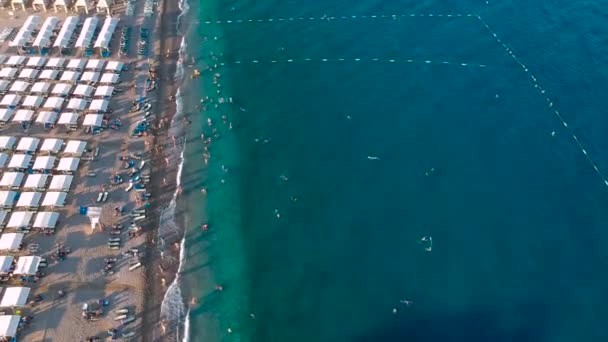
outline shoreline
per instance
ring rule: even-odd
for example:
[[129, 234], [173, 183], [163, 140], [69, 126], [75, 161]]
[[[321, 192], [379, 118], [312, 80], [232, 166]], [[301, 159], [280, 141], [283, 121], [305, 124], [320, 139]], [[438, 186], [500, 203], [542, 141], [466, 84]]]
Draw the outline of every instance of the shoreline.
[[[170, 331], [163, 331], [161, 324], [161, 306], [169, 285], [177, 275], [178, 264], [170, 262], [162, 262], [166, 259], [179, 258], [179, 248], [170, 247], [176, 242], [174, 237], [168, 240], [164, 238], [170, 254], [161, 256], [158, 239], [161, 226], [161, 215], [170, 203], [176, 187], [177, 164], [165, 162], [172, 157], [166, 152], [174, 152], [173, 146], [165, 151], [165, 147], [173, 145], [171, 137], [171, 124], [177, 112], [176, 95], [182, 80], [175, 80], [181, 42], [181, 37], [176, 25], [178, 18], [182, 12], [179, 3], [162, 0], [159, 16], [155, 25], [157, 34], [154, 63], [159, 73], [159, 96], [157, 104], [157, 130], [155, 134], [153, 161], [154, 165], [151, 177], [152, 191], [157, 196], [153, 204], [154, 210], [151, 219], [153, 229], [147, 232], [146, 243], [149, 248], [146, 257], [145, 280], [146, 278], [144, 309], [142, 328], [142, 340], [146, 341], [165, 340], [171, 340]], [[178, 225], [178, 230], [175, 235], [183, 235], [183, 225]]]

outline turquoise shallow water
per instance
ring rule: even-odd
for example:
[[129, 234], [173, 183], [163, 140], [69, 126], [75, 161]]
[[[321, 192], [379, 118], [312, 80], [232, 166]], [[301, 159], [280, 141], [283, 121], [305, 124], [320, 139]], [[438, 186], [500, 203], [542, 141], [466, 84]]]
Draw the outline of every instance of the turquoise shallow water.
[[[604, 341], [608, 334], [604, 324], [607, 278], [601, 274], [607, 262], [605, 225], [606, 187], [553, 111], [557, 107], [601, 170], [608, 169], [602, 92], [606, 90], [605, 5], [595, 1], [571, 2], [451, 1], [360, 1], [208, 1], [191, 3], [189, 53], [197, 62], [197, 68], [218, 63], [217, 69], [190, 83], [185, 90], [193, 120], [184, 173], [188, 225], [185, 291], [200, 302], [191, 312], [191, 340], [196, 341], [586, 341]], [[478, 13], [537, 77], [556, 104], [551, 109], [525, 73], [475, 17], [431, 16], [427, 14]], [[207, 170], [203, 166], [200, 133], [210, 134], [213, 127], [222, 136], [210, 145], [211, 159]], [[234, 98], [233, 105], [210, 106], [203, 114], [194, 107], [202, 96]], [[433, 236], [433, 251], [428, 254], [418, 240], [425, 235]], [[297, 19], [325, 16], [359, 16], [340, 20]], [[214, 72], [220, 72], [221, 94], [212, 83]], [[208, 219], [212, 231], [203, 234], [197, 226]], [[199, 190], [205, 184], [209, 200], [202, 204]], [[425, 13], [424, 17], [393, 17], [404, 13]], [[404, 298], [415, 302], [409, 308], [398, 302]], [[225, 286], [222, 292], [213, 291], [215, 283]], [[224, 114], [234, 129], [221, 121]], [[376, 14], [387, 17], [360, 18]]]

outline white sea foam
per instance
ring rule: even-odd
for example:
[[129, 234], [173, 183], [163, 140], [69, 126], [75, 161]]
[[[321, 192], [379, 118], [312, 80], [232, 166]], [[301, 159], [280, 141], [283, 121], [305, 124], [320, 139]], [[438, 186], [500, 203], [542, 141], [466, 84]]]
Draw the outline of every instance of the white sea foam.
[[[180, 274], [184, 266], [185, 258], [185, 249], [186, 239], [184, 234], [180, 246], [179, 264], [177, 274], [165, 293], [161, 306], [160, 316], [171, 326], [175, 326], [180, 327], [183, 323], [184, 333], [183, 341], [189, 341], [189, 314], [186, 310], [180, 286]], [[185, 160], [184, 156], [185, 148], [185, 143], [176, 145], [180, 148], [178, 167], [176, 177], [176, 189], [168, 206], [161, 212], [158, 233], [160, 249], [164, 248], [163, 237], [171, 233], [177, 232], [179, 228], [176, 221], [176, 211], [177, 201], [180, 191], [183, 168]], [[175, 94], [176, 107], [176, 111], [171, 123], [170, 129], [173, 133], [177, 129], [181, 118], [184, 114], [183, 108], [184, 106], [180, 87]], [[176, 81], [182, 81], [184, 73], [183, 62], [187, 47], [185, 38], [182, 38], [177, 65], [175, 77]], [[178, 24], [181, 17], [187, 12], [189, 7], [186, 0], [181, 0], [179, 4], [180, 10], [182, 11], [178, 18]], [[180, 341], [180, 329], [175, 329], [176, 340]]]
[[176, 80], [182, 80], [184, 75], [184, 59], [186, 54], [187, 44], [184, 36], [182, 39], [179, 50], [179, 57], [176, 66], [176, 70], [174, 78]]
[[[158, 236], [160, 243], [160, 247], [164, 248], [163, 238], [169, 234], [178, 230], [178, 226], [175, 220], [175, 213], [177, 202], [177, 198], [180, 191], [182, 173], [185, 160], [184, 155], [185, 143], [177, 147], [182, 149], [179, 154], [179, 159], [176, 177], [176, 187], [171, 200], [168, 206], [162, 210], [159, 223]], [[172, 120], [171, 129], [173, 130], [177, 122], [179, 122], [179, 117], [183, 116], [183, 101], [180, 89], [178, 89], [175, 97], [176, 99], [176, 112]]]
[[[184, 320], [185, 313], [186, 309], [180, 287], [180, 276], [185, 260], [185, 246], [186, 240], [185, 234], [181, 241], [178, 269], [177, 274], [165, 293], [161, 306], [160, 316], [171, 326], [181, 326]], [[175, 213], [181, 180], [184, 163], [185, 162], [183, 146], [179, 156], [180, 161], [178, 167], [176, 178], [176, 189], [168, 206], [161, 212], [160, 221], [158, 232], [159, 237], [159, 241], [163, 241], [162, 237], [178, 230], [178, 226], [175, 220]], [[179, 340], [180, 329], [176, 329], [177, 340]], [[161, 243], [159, 248], [164, 249], [164, 243]]]
[[[161, 306], [161, 317], [171, 326], [181, 326], [183, 322], [185, 331], [184, 336], [188, 336], [187, 328], [190, 328], [185, 325], [184, 318], [188, 321], [185, 304], [184, 303], [180, 287], [180, 274], [183, 267], [185, 256], [185, 235], [182, 239], [180, 246], [180, 254], [178, 270], [174, 280], [165, 293]], [[176, 329], [175, 333], [176, 335], [176, 339], [179, 340], [180, 329]]]
[[179, 50], [179, 57], [177, 63], [175, 77], [173, 77], [177, 80], [182, 80], [184, 75], [184, 70], [183, 65], [186, 54], [187, 44], [185, 38], [185, 32], [181, 32], [180, 28], [181, 22], [182, 17], [186, 15], [189, 11], [190, 7], [187, 0], [180, 0], [178, 5], [180, 10], [180, 13], [177, 18], [176, 27], [176, 31], [182, 33], [182, 38]]
[[180, 0], [180, 2], [178, 4], [179, 10], [180, 8], [180, 13], [178, 16], [176, 25], [178, 25], [178, 29], [181, 22], [181, 18], [186, 15], [189, 11], [190, 7], [188, 1], [186, 0]]
[[186, 313], [184, 325], [184, 336], [182, 340], [182, 342], [189, 342], [190, 340], [190, 311], [189, 309], [187, 313]]

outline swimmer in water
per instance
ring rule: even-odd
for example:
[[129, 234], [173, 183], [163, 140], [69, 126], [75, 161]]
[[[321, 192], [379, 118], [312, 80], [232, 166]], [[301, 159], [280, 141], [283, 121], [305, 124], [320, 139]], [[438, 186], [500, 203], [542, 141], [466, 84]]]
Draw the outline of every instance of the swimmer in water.
[[289, 180], [290, 179], [286, 176], [286, 172], [285, 172], [281, 174], [279, 178], [280, 178], [281, 181], [285, 181], [284, 182]]
[[275, 208], [274, 213], [277, 219], [280, 219], [280, 214], [278, 209], [276, 209]]
[[433, 241], [431, 236], [425, 236], [420, 239], [420, 243], [422, 243], [426, 245], [424, 249], [425, 249], [426, 252], [431, 252], [432, 250], [433, 245]]
[[401, 303], [407, 306], [408, 307], [412, 305], [413, 303], [413, 301], [405, 300], [400, 300], [400, 304]]
[[380, 158], [376, 156], [367, 156], [367, 159], [370, 160], [380, 160]]
[[393, 314], [397, 314], [397, 309], [395, 308], [393, 308], [392, 312]]
[[293, 196], [289, 199], [291, 199], [291, 201], [295, 203], [296, 201], [297, 203], [298, 198], [295, 196]]
[[433, 166], [430, 170], [425, 172], [425, 176], [427, 176], [427, 177], [434, 173], [436, 172], [434, 171], [436, 171], [434, 167]]
[[352, 119], [350, 115], [346, 115], [346, 117], [349, 121], [350, 120]]
[[556, 134], [556, 132], [554, 131], [553, 132], [552, 130], [551, 135], [553, 138]]

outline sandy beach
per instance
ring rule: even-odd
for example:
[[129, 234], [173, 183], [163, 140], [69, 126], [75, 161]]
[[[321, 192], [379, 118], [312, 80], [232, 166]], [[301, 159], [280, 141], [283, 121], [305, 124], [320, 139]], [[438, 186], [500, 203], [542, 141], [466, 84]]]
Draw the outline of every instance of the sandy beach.
[[[174, 136], [180, 127], [170, 127], [176, 112], [175, 96], [179, 87], [179, 81], [175, 79], [176, 67], [179, 56], [179, 50], [182, 38], [177, 25], [178, 17], [181, 13], [178, 2], [163, 0], [157, 25], [157, 60], [160, 79], [167, 81], [159, 83], [159, 93], [164, 95], [158, 99], [159, 117], [159, 128], [157, 132], [153, 160], [155, 169], [161, 171], [152, 173], [153, 191], [158, 194], [152, 203], [155, 210], [152, 220], [160, 224], [162, 210], [169, 204], [176, 189], [176, 179], [180, 145]], [[168, 234], [159, 234], [159, 228], [150, 231], [147, 236], [147, 242], [153, 252], [148, 255], [146, 274], [147, 283], [143, 332], [143, 341], [171, 341], [175, 336], [175, 327], [170, 327], [162, 323], [160, 315], [162, 301], [169, 285], [173, 280], [178, 270], [179, 256], [179, 242], [183, 234], [183, 227], [178, 226]], [[163, 240], [162, 245], [159, 249], [159, 238]], [[162, 258], [160, 252], [162, 248]]]
[[[19, 332], [19, 341], [83, 341], [93, 337], [105, 338], [109, 329], [118, 328], [122, 335], [133, 336], [124, 340], [168, 340], [160, 331], [159, 316], [160, 306], [166, 287], [172, 280], [177, 267], [170, 260], [178, 255], [178, 249], [171, 248], [172, 255], [165, 255], [161, 265], [157, 248], [159, 213], [170, 200], [175, 187], [175, 162], [167, 162], [166, 158], [175, 158], [163, 147], [172, 145], [173, 141], [167, 133], [167, 128], [175, 112], [174, 98], [178, 84], [173, 81], [181, 36], [177, 34], [175, 24], [180, 11], [177, 2], [161, 1], [155, 15], [148, 17], [143, 16], [144, 1], [135, 1], [134, 16], [125, 16], [126, 2], [112, 5], [112, 14], [121, 20], [112, 40], [111, 56], [107, 59], [123, 61], [128, 68], [119, 75], [121, 83], [116, 86], [124, 91], [114, 95], [110, 103], [110, 117], [119, 119], [123, 125], [117, 130], [106, 129], [94, 136], [82, 129], [69, 130], [59, 127], [49, 130], [33, 125], [25, 131], [18, 125], [12, 124], [1, 129], [0, 135], [20, 137], [54, 138], [87, 141], [87, 151], [99, 150], [98, 158], [83, 160], [74, 176], [74, 181], [65, 206], [56, 210], [61, 214], [55, 234], [49, 236], [32, 232], [25, 236], [23, 249], [14, 256], [28, 255], [27, 246], [38, 244], [38, 254], [49, 259], [46, 275], [37, 282], [24, 285], [32, 288], [30, 298], [40, 294], [42, 300], [34, 306], [26, 306], [21, 311], [35, 318]], [[124, 234], [120, 250], [109, 250], [106, 244], [111, 226], [119, 224], [129, 227], [131, 211], [144, 205], [138, 198], [138, 193], [126, 191], [127, 183], [110, 185], [111, 176], [124, 172], [124, 163], [119, 157], [137, 156], [138, 162], [145, 161], [145, 172], [150, 173], [150, 180], [144, 189], [152, 195], [144, 221], [139, 223], [145, 233], [129, 238]], [[143, 137], [131, 137], [130, 133], [141, 119], [141, 112], [128, 112], [136, 97], [144, 96], [151, 105], [150, 113], [157, 118]], [[11, 15], [5, 10], [0, 12], [4, 27], [19, 27], [29, 15], [36, 14], [42, 17], [56, 16], [61, 20], [74, 13], [34, 12], [31, 8]], [[137, 56], [137, 29], [141, 25], [151, 29], [151, 48], [148, 58]], [[85, 320], [82, 316], [82, 304], [96, 302], [101, 299], [108, 301], [103, 314], [96, 320]], [[102, 208], [101, 221], [104, 229], [92, 229], [88, 218], [78, 212], [82, 206], [98, 206]], [[128, 56], [118, 55], [121, 26], [133, 26], [132, 40]], [[156, 68], [158, 81], [156, 89], [149, 92], [145, 89], [150, 67]], [[114, 320], [118, 309], [125, 309], [136, 319], [127, 325]], [[71, 251], [64, 260], [52, 258], [58, 245], [64, 246]], [[107, 258], [117, 259], [113, 265], [113, 275], [102, 274]], [[5, 41], [1, 46], [0, 53], [7, 56], [15, 54]], [[107, 201], [98, 204], [96, 200], [99, 192], [108, 192]], [[128, 270], [136, 262], [141, 262], [143, 267]], [[123, 215], [115, 215], [114, 211], [117, 207], [122, 209]], [[126, 253], [136, 248], [136, 255]], [[172, 243], [171, 237], [166, 237], [165, 242]], [[65, 58], [81, 57], [76, 54]], [[175, 240], [180, 240], [176, 231]]]

